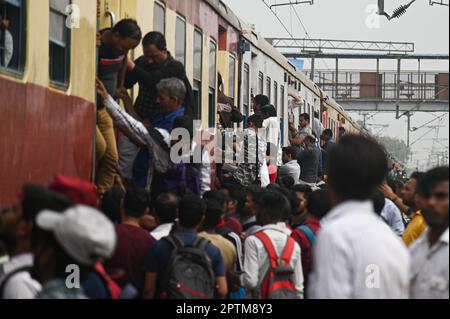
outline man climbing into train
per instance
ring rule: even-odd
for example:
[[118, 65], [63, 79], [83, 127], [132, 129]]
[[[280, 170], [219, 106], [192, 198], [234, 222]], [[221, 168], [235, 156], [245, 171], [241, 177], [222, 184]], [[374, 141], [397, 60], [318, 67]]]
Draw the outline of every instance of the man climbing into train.
[[[125, 19], [120, 21], [111, 29], [106, 29], [100, 32], [100, 41], [98, 51], [98, 65], [97, 76], [103, 83], [109, 95], [114, 97], [123, 80], [119, 79], [124, 77], [126, 69], [126, 56], [129, 51], [137, 47], [141, 41], [142, 35], [141, 31], [136, 21], [131, 19]], [[98, 169], [97, 174], [97, 185], [99, 190], [99, 194], [102, 195], [111, 188], [113, 187], [116, 175], [116, 170], [118, 159], [118, 155], [116, 141], [112, 119], [107, 112], [101, 98], [97, 96], [97, 117], [96, 140], [96, 157]]]

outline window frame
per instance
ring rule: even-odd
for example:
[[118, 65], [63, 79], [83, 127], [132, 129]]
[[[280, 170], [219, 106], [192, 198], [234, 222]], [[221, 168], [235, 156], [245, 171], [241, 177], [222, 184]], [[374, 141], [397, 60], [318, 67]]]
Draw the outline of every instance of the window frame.
[[[193, 43], [194, 45], [193, 63], [194, 67], [193, 72], [193, 85], [194, 97], [196, 92], [198, 92], [198, 105], [195, 105], [197, 101], [194, 100], [194, 106], [195, 118], [200, 121], [202, 117], [202, 85], [203, 63], [203, 33], [201, 29], [195, 28], [194, 31]], [[199, 35], [200, 37], [201, 48], [200, 49], [200, 76], [196, 77], [195, 67], [196, 63], [196, 53], [195, 55], [196, 47], [196, 36]]]
[[[216, 103], [217, 81], [217, 66], [218, 50], [218, 46], [216, 42], [213, 38], [210, 38], [209, 45], [209, 59], [210, 59], [209, 63], [210, 67], [209, 72], [209, 82], [208, 87], [209, 85], [208, 96], [208, 104], [209, 102], [208, 109], [209, 112], [208, 117], [208, 126], [211, 128], [215, 127], [216, 123]], [[214, 66], [214, 70], [211, 69], [212, 64], [211, 60], [212, 50], [214, 47], [214, 59], [215, 57]]]
[[265, 90], [266, 95], [269, 99], [269, 101], [272, 101], [271, 90], [272, 92], [272, 81], [271, 77], [267, 76], [266, 81], [266, 86]]
[[278, 109], [278, 82], [276, 81], [274, 81], [274, 86], [273, 84], [274, 92], [274, 103], [273, 103], [275, 108]]
[[[72, 34], [71, 29], [66, 26], [65, 22], [69, 15], [65, 12], [60, 11], [55, 8], [52, 8], [50, 0], [49, 5], [49, 11], [50, 13], [49, 22], [49, 77], [50, 85], [58, 89], [66, 90], [70, 87], [71, 67], [71, 54]], [[64, 82], [59, 81], [52, 78], [52, 44], [63, 48], [65, 52], [64, 59], [65, 59], [64, 68], [65, 66]], [[51, 13], [53, 12], [57, 14], [63, 16], [63, 31], [65, 34], [66, 41], [65, 45], [57, 40], [52, 40], [50, 35], [51, 31]], [[68, 0], [68, 5], [72, 5], [72, 0]]]
[[[176, 17], [175, 28], [175, 57], [178, 61], [182, 62], [183, 65], [186, 66], [187, 50], [187, 23], [186, 19], [182, 16], [178, 14]], [[184, 39], [183, 54], [183, 58], [184, 59], [180, 60], [178, 54], [177, 56], [178, 46], [177, 29], [179, 20], [183, 23], [184, 27]]]
[[263, 95], [264, 93], [264, 73], [260, 71], [258, 75], [258, 93], [256, 94], [260, 94]]
[[244, 63], [243, 72], [243, 105], [244, 109], [243, 111], [246, 116], [248, 116], [250, 112], [250, 65], [246, 63]]
[[17, 69], [0, 65], [0, 73], [15, 76], [19, 78], [22, 78], [25, 72], [26, 63], [27, 43], [26, 39], [27, 31], [27, 0], [4, 0], [3, 2], [4, 8], [3, 15], [6, 19], [10, 19], [6, 13], [6, 7], [7, 5], [15, 7], [19, 12], [20, 23], [18, 24], [20, 27], [17, 32], [19, 40], [17, 40], [18, 48], [13, 47], [13, 59], [15, 52], [18, 52], [18, 58]]
[[[154, 3], [153, 14], [153, 30], [156, 31], [161, 32], [165, 37], [166, 33], [166, 10], [166, 5], [163, 3], [159, 1], [155, 1]], [[163, 29], [162, 31], [157, 28], [156, 21], [157, 21], [156, 16], [156, 9], [157, 7], [163, 10], [163, 18], [164, 16], [163, 25]]]
[[[236, 65], [237, 61], [235, 57], [234, 56], [230, 54], [229, 57], [228, 65], [229, 71], [229, 79], [228, 77], [229, 83], [228, 82], [229, 89], [228, 96], [231, 98], [235, 99], [236, 78]], [[233, 70], [231, 67], [232, 61], [233, 63]], [[233, 71], [233, 76], [231, 75], [231, 71]]]

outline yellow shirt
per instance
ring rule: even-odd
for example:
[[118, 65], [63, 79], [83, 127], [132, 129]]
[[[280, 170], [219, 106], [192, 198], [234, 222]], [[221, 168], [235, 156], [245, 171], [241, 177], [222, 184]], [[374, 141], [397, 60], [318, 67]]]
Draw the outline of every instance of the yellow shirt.
[[426, 228], [427, 227], [426, 222], [423, 216], [420, 211], [417, 211], [412, 217], [412, 218], [404, 233], [403, 238], [404, 243], [408, 246], [409, 246], [422, 235]]
[[223, 260], [225, 269], [227, 272], [236, 270], [237, 254], [235, 246], [229, 241], [222, 236], [217, 234], [210, 234], [205, 232], [201, 232], [199, 236], [207, 239], [220, 250]]

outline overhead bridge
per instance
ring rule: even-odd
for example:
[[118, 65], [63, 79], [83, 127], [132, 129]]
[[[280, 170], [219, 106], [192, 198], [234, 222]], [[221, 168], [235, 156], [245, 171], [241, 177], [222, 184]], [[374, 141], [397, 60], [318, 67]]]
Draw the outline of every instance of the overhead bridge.
[[401, 72], [399, 79], [397, 71], [391, 71], [373, 72], [343, 71], [337, 72], [316, 70], [314, 74], [314, 80], [329, 96], [334, 98], [339, 103], [348, 111], [366, 111], [395, 112], [398, 110], [401, 112], [449, 112], [449, 75], [448, 71], [436, 72], [437, 71], [428, 72], [424, 71], [418, 72]]

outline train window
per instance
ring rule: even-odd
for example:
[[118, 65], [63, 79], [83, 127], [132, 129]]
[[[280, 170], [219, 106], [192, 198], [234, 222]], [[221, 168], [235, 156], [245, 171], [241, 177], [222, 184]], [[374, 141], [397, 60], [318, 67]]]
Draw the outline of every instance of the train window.
[[196, 119], [201, 119], [201, 91], [202, 83], [201, 85], [202, 79], [202, 47], [203, 37], [201, 32], [195, 29], [194, 36], [194, 54], [193, 59], [194, 57], [194, 88], [193, 86], [194, 94], [194, 103], [195, 113]]
[[25, 59], [25, 38], [26, 18], [25, 14], [26, 4], [26, 0], [5, 0], [0, 2], [0, 69], [4, 69], [21, 73], [24, 71]]
[[259, 72], [258, 79], [258, 94], [264, 94], [263, 90], [264, 84], [264, 74], [261, 72]]
[[49, 62], [50, 81], [59, 86], [67, 87], [69, 83], [70, 73], [70, 39], [71, 35], [70, 28], [66, 27], [66, 22], [67, 16], [66, 9], [70, 4], [70, 0], [50, 0], [50, 22], [49, 55], [50, 53]]
[[216, 97], [217, 75], [217, 65], [216, 67], [217, 59], [217, 46], [214, 41], [210, 41], [209, 62], [210, 67], [209, 72], [209, 127], [211, 128], [215, 127], [216, 119]]
[[155, 2], [154, 7], [154, 31], [157, 31], [163, 33], [161, 34], [165, 34], [165, 7], [161, 4], [157, 2]]
[[269, 99], [270, 102], [271, 99], [271, 78], [269, 77], [267, 77], [266, 82], [266, 95]]
[[249, 114], [249, 108], [250, 102], [249, 98], [250, 82], [250, 68], [248, 64], [244, 64], [244, 68], [243, 87], [243, 99], [244, 115], [248, 116]]
[[185, 65], [186, 55], [186, 24], [185, 20], [180, 17], [177, 17], [176, 22], [176, 42], [175, 55], [175, 59], [179, 61], [184, 65]]
[[278, 108], [278, 84], [275, 80], [274, 85], [274, 105], [277, 110]]
[[229, 91], [228, 93], [229, 97], [234, 98], [235, 96], [235, 79], [236, 71], [235, 73], [236, 63], [236, 59], [232, 56], [230, 54], [229, 59]]

